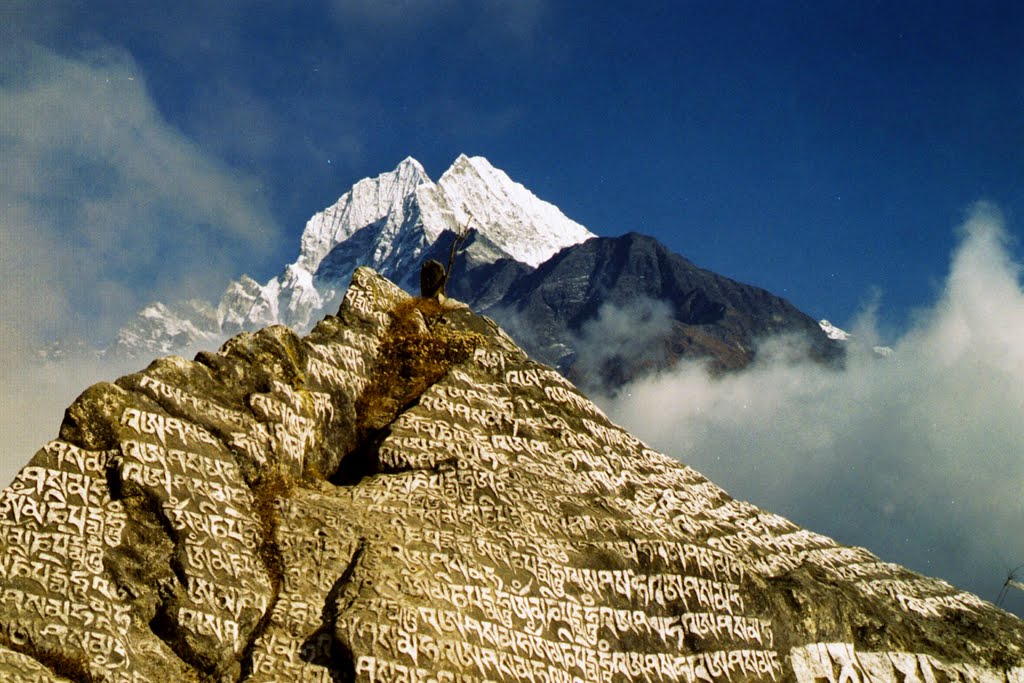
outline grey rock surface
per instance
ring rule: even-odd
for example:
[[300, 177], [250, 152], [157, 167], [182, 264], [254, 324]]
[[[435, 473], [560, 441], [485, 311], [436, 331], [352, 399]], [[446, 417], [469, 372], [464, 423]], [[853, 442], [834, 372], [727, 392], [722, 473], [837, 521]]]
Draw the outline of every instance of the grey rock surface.
[[474, 269], [458, 267], [447, 292], [498, 321], [532, 357], [557, 368], [587, 393], [610, 394], [642, 376], [670, 368], [683, 359], [702, 359], [717, 371], [740, 370], [753, 361], [762, 342], [785, 335], [793, 353], [828, 363], [842, 361], [842, 347], [826, 336], [818, 323], [786, 300], [767, 291], [702, 269], [648, 236], [630, 233], [617, 237], [596, 237], [564, 249], [533, 271], [522, 271], [513, 262], [503, 261]]
[[652, 450], [608, 419], [556, 371], [530, 360], [496, 325], [454, 302], [418, 301], [367, 269], [358, 269], [340, 310], [302, 339], [283, 326], [238, 335], [214, 353], [155, 361], [144, 371], [89, 388], [69, 407], [58, 439], [41, 449], [0, 498], [0, 681], [800, 681], [1024, 681], [1024, 623], [971, 594], [819, 535], [731, 496], [691, 468]]

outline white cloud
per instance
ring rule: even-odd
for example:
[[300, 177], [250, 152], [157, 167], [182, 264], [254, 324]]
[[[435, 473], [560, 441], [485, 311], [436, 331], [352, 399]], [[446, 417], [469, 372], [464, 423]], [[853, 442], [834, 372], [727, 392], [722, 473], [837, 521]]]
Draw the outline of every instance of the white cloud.
[[[615, 368], [622, 368], [627, 376], [634, 376], [645, 367], [659, 367], [666, 363], [668, 355], [662, 341], [671, 335], [673, 324], [672, 310], [665, 302], [643, 297], [631, 302], [628, 307], [605, 303], [601, 305], [595, 317], [583, 323], [579, 332], [571, 342], [576, 353], [573, 368], [574, 375], [591, 383], [603, 384], [602, 378], [608, 378], [616, 387], [622, 380], [616, 378]], [[614, 390], [615, 386], [604, 389]]]
[[[118, 293], [144, 302], [153, 292], [176, 290], [184, 294], [216, 289], [212, 283], [194, 280], [202, 273], [216, 272], [219, 280], [242, 251], [249, 262], [267, 254], [275, 244], [276, 231], [253, 185], [213, 159], [162, 119], [147, 94], [143, 79], [128, 55], [116, 49], [93, 53], [88, 60], [71, 60], [39, 47], [28, 46], [9, 68], [21, 72], [0, 93], [0, 145], [5, 169], [0, 184], [0, 200], [18, 210], [14, 216], [5, 212], [4, 231], [21, 236], [30, 233], [57, 246], [61, 270], [86, 287], [76, 287], [74, 303], [107, 308], [118, 305], [93, 296], [93, 283], [101, 283]], [[52, 261], [55, 254], [24, 253], [39, 260]]]
[[[946, 579], [994, 601], [1008, 569], [1024, 561], [1024, 343], [1024, 295], [999, 216], [990, 206], [978, 205], [967, 222], [942, 295], [932, 308], [921, 312], [913, 329], [895, 344], [895, 355], [883, 359], [869, 350], [874, 340], [870, 318], [861, 321], [846, 369], [837, 371], [771, 354], [745, 372], [712, 379], [699, 364], [688, 364], [669, 373], [636, 382], [614, 398], [601, 401], [612, 417], [661, 450], [693, 466], [733, 493], [847, 544], [865, 546], [882, 557]], [[1011, 607], [1024, 610], [1022, 596], [1011, 595]]]
[[91, 381], [114, 378], [122, 369], [93, 364], [39, 368], [32, 355], [46, 340], [58, 337], [109, 338], [118, 325], [152, 298], [175, 299], [193, 295], [215, 296], [240, 269], [269, 256], [280, 238], [253, 182], [211, 157], [163, 119], [147, 92], [143, 77], [129, 55], [118, 49], [103, 49], [75, 59], [27, 42], [4, 45], [0, 69], [0, 271], [5, 293], [0, 298], [0, 342], [5, 350], [0, 365], [0, 434], [0, 480], [7, 481], [43, 441], [55, 434], [65, 406]]

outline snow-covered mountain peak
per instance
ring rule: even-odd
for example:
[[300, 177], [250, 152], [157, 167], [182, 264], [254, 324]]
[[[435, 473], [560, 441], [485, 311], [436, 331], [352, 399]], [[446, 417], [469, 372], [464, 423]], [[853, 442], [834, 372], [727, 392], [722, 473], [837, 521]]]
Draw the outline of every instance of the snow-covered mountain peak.
[[393, 171], [359, 181], [332, 205], [310, 218], [306, 225], [301, 239], [298, 265], [310, 273], [315, 272], [321, 261], [334, 246], [348, 239], [358, 230], [382, 220], [399, 225], [403, 222], [405, 200], [413, 194], [418, 186], [425, 184], [433, 185], [420, 162], [408, 156]]
[[455, 220], [460, 225], [466, 224], [472, 214], [474, 227], [513, 258], [536, 267], [564, 247], [585, 241], [594, 235], [583, 226], [568, 218], [555, 206], [538, 198], [521, 184], [514, 181], [502, 171], [493, 167], [486, 158], [461, 155], [441, 177], [436, 185], [447, 198]]
[[420, 162], [408, 156], [394, 170], [358, 181], [335, 202], [309, 219], [302, 234], [298, 259], [284, 267], [280, 275], [262, 285], [246, 276], [228, 286], [216, 308], [201, 309], [176, 305], [151, 308], [126, 327], [119, 336], [119, 348], [129, 355], [147, 356], [197, 339], [206, 344], [239, 331], [282, 323], [304, 331], [325, 314], [334, 311], [357, 266], [369, 266], [411, 291], [416, 287], [422, 255], [448, 230], [458, 230], [471, 222], [481, 238], [470, 243], [466, 256], [475, 266], [508, 257], [535, 267], [562, 249], [594, 237], [585, 227], [569, 219], [553, 205], [540, 199], [482, 157], [459, 156], [437, 183], [432, 182]]
[[[435, 185], [419, 162], [409, 156], [393, 171], [359, 181], [333, 205], [309, 219], [302, 237], [300, 258], [281, 279], [283, 298], [291, 283], [304, 291], [298, 298], [292, 296], [282, 305], [304, 311], [316, 309], [312, 288], [323, 290], [322, 283], [331, 281], [331, 288], [344, 287], [356, 266], [368, 265], [406, 287], [415, 280], [420, 254], [449, 230], [457, 231], [471, 223], [483, 239], [471, 246], [470, 259], [478, 263], [509, 257], [535, 267], [561, 249], [594, 236], [587, 229], [564, 216], [555, 206], [543, 201], [482, 157], [470, 157], [462, 154]], [[282, 307], [281, 318], [290, 318]]]
[[402, 160], [396, 168], [396, 171], [400, 171], [407, 170], [408, 173], [414, 173], [426, 176], [426, 171], [420, 162], [411, 156], [408, 156]]
[[[851, 343], [854, 339], [854, 335], [841, 328], [834, 325], [827, 319], [823, 319], [819, 321], [819, 325], [828, 337], [835, 341], [847, 343]], [[872, 350], [876, 355], [887, 358], [895, 354], [895, 350], [891, 347], [880, 345], [872, 345]]]
[[836, 341], [847, 341], [850, 336], [848, 332], [834, 325], [828, 319], [823, 319], [819, 321], [819, 325], [829, 338]]

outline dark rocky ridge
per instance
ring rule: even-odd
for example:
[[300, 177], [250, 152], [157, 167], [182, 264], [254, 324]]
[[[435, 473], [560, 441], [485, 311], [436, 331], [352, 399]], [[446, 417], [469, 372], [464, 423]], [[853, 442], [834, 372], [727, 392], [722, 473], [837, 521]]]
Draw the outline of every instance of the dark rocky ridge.
[[[510, 260], [481, 267], [459, 262], [448, 292], [501, 323], [532, 357], [559, 369], [584, 390], [613, 391], [644, 374], [669, 368], [682, 359], [707, 359], [716, 371], [742, 369], [755, 358], [760, 341], [787, 334], [794, 345], [811, 357], [827, 363], [840, 360], [842, 349], [825, 335], [818, 323], [787, 301], [764, 290], [700, 268], [651, 237], [630, 233], [616, 238], [596, 237], [565, 249], [532, 271]], [[630, 354], [590, 353], [581, 339], [609, 305], [624, 312], [627, 318], [650, 314], [653, 307], [663, 307], [661, 326], [641, 342], [646, 348], [630, 347]]]
[[1024, 623], [976, 597], [816, 534], [729, 495], [687, 466], [652, 451], [610, 421], [560, 375], [530, 360], [495, 325], [462, 307], [421, 305], [370, 271], [357, 270], [338, 316], [326, 318], [303, 340], [281, 326], [237, 336], [215, 353], [156, 361], [142, 372], [88, 389], [68, 410], [58, 439], [43, 447], [0, 497], [0, 679], [7, 681], [693, 681], [1024, 681]]

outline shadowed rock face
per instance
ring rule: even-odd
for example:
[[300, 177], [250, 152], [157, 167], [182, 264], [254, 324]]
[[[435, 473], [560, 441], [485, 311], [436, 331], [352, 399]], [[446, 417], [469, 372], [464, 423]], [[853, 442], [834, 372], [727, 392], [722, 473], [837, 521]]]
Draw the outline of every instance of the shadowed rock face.
[[215, 354], [159, 360], [142, 372], [90, 388], [68, 409], [59, 439], [45, 445], [0, 497], [0, 681], [764, 681], [1024, 681], [1024, 623], [978, 598], [836, 542], [731, 497], [697, 472], [652, 450], [612, 423], [557, 372], [531, 361], [494, 324], [462, 307], [423, 306], [369, 270], [359, 269], [337, 317], [328, 317], [304, 340], [280, 326], [236, 337]]
[[[632, 232], [616, 238], [596, 237], [566, 248], [534, 270], [507, 260], [478, 266], [459, 260], [446, 292], [495, 318], [532, 357], [557, 368], [586, 392], [615, 393], [626, 384], [649, 373], [670, 368], [683, 359], [704, 359], [714, 371], [738, 370], [748, 365], [755, 357], [760, 342], [786, 334], [793, 350], [825, 363], [842, 362], [842, 348], [824, 334], [818, 323], [781, 297], [700, 268], [652, 238]], [[642, 318], [652, 304], [659, 310], [657, 330], [601, 325], [602, 318], [617, 310], [624, 317]], [[625, 343], [626, 354], [614, 348]]]

